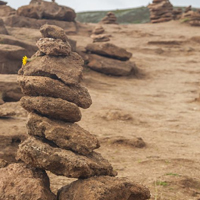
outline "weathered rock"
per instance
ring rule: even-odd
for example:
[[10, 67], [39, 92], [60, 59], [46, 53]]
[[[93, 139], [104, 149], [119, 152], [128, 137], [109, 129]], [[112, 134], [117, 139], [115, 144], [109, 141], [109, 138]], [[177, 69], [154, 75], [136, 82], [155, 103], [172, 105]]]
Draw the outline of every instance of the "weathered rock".
[[189, 21], [190, 25], [195, 26], [200, 26], [200, 11], [195, 11], [197, 12], [191, 11], [187, 11], [189, 12], [185, 13], [191, 16], [189, 17], [190, 19], [190, 23]]
[[89, 108], [92, 103], [92, 101], [90, 95], [85, 87], [79, 86], [69, 86], [57, 80], [46, 77], [36, 76], [19, 76], [18, 79], [20, 85], [22, 89], [22, 91], [25, 95], [34, 96], [45, 96], [57, 98], [60, 98], [67, 101], [75, 103], [78, 106], [84, 108]]
[[92, 33], [96, 35], [101, 34], [105, 32], [104, 28], [100, 25], [99, 25], [95, 27]]
[[60, 39], [64, 42], [68, 41], [67, 35], [66, 34], [64, 30], [60, 27], [53, 25], [46, 24], [44, 25], [40, 28], [40, 31], [43, 37], [45, 38], [49, 38]]
[[148, 189], [143, 186], [130, 181], [125, 178], [121, 178], [105, 176], [102, 176], [98, 177], [93, 177], [88, 179], [80, 180], [75, 181], [68, 185], [61, 188], [58, 192], [57, 199], [60, 200], [75, 200], [73, 199], [80, 200], [145, 200], [150, 198], [150, 192]]
[[91, 134], [87, 131], [82, 128], [77, 124], [73, 123], [65, 123], [61, 121], [51, 120], [45, 117], [42, 117], [38, 115], [31, 113], [30, 112], [27, 124], [28, 132], [29, 135], [42, 137], [54, 143], [59, 147], [63, 149], [70, 150], [83, 155], [87, 155], [93, 151], [93, 150], [98, 148], [101, 146], [100, 145], [96, 137]]
[[66, 33], [77, 33], [77, 28], [79, 27], [78, 23], [65, 21], [52, 20], [46, 19], [37, 19], [25, 17], [24, 16], [12, 15], [13, 16], [4, 17], [3, 19], [6, 26], [17, 27], [22, 27], [38, 29], [43, 25], [46, 24], [56, 25], [64, 29]]
[[117, 19], [114, 13], [110, 12], [108, 12], [106, 16], [100, 21], [100, 23], [105, 24], [117, 24]]
[[150, 18], [152, 23], [156, 23], [165, 22], [172, 20], [173, 16], [173, 7], [169, 0], [163, 0], [159, 1], [153, 1], [153, 3], [148, 5], [148, 7], [150, 11]]
[[16, 12], [17, 11], [9, 6], [5, 5], [1, 5], [0, 8], [0, 17], [4, 17], [14, 15]]
[[56, 56], [66, 56], [70, 55], [71, 51], [71, 47], [68, 42], [64, 42], [60, 39], [48, 38], [40, 38], [40, 40], [38, 40], [36, 44], [40, 51], [43, 53], [47, 55]]
[[5, 44], [0, 44], [0, 74], [17, 74], [17, 73], [21, 66], [22, 60], [21, 62], [22, 57], [26, 54], [26, 50], [24, 48], [17, 46]]
[[82, 69], [83, 61], [81, 57], [77, 53], [73, 52], [71, 52], [70, 56], [64, 57], [56, 57], [45, 55], [47, 56], [34, 57], [36, 56], [31, 57], [34, 59], [30, 62], [29, 62], [19, 70], [19, 75], [32, 76], [42, 76], [51, 77], [55, 79], [58, 79], [62, 81], [67, 84], [71, 84], [75, 85], [79, 84], [79, 83], [82, 78]]
[[0, 38], [0, 43], [5, 44], [17, 46], [24, 48], [26, 51], [26, 55], [29, 57], [33, 55], [37, 50], [37, 46], [32, 44], [33, 43], [26, 42], [18, 39], [10, 35], [2, 35], [1, 33]]
[[0, 99], [1, 99], [6, 102], [19, 101], [20, 99], [23, 95], [21, 91], [20, 87], [17, 82], [17, 75], [14, 75], [0, 74]]
[[116, 175], [108, 161], [102, 158], [100, 154], [93, 152], [88, 155], [89, 156], [84, 156], [76, 154], [71, 151], [65, 150], [58, 148], [53, 147], [48, 144], [43, 142], [32, 137], [30, 137], [20, 145], [17, 154], [17, 159], [20, 159], [26, 163], [36, 168], [39, 168], [51, 171], [53, 173], [58, 175], [62, 175], [73, 178], [87, 178], [92, 176], [109, 175]]
[[173, 16], [173, 20], [179, 20], [181, 17], [183, 10], [182, 12], [182, 8], [177, 8], [179, 9], [174, 9], [172, 12]]
[[126, 76], [137, 73], [137, 69], [135, 63], [130, 61], [121, 61], [96, 55], [92, 54], [90, 54], [89, 57], [89, 63], [86, 65], [93, 70], [109, 75], [118, 76]]
[[95, 35], [94, 34], [90, 36], [93, 40], [93, 42], [105, 42], [110, 41], [110, 39], [111, 35], [105, 34], [103, 34]]
[[186, 7], [184, 12], [186, 13], [190, 11], [192, 11], [192, 6], [190, 5], [187, 7]]
[[21, 163], [19, 164], [11, 164], [7, 167], [3, 168], [0, 169], [0, 199], [7, 199], [12, 200], [10, 199], [21, 200], [32, 200], [30, 199], [39, 200], [56, 200], [56, 196], [50, 191], [50, 186], [49, 179], [45, 171], [38, 169], [33, 169], [28, 167]]
[[8, 32], [6, 28], [2, 19], [0, 19], [0, 34], [3, 34], [8, 35]]
[[38, 19], [51, 19], [65, 21], [74, 21], [76, 16], [76, 14], [73, 9], [70, 8], [65, 6], [60, 6], [56, 3], [44, 1], [39, 2], [41, 3], [35, 4], [31, 3], [31, 4], [18, 8], [17, 13], [20, 17], [21, 16]]
[[25, 96], [20, 99], [21, 106], [29, 112], [35, 112], [53, 119], [64, 120], [62, 121], [72, 122], [76, 122], [81, 120], [81, 113], [78, 107], [73, 103], [71, 103], [65, 100], [59, 99], [61, 98], [41, 97], [42, 96], [34, 97]]
[[89, 44], [86, 46], [86, 50], [89, 52], [100, 55], [116, 59], [123, 60], [123, 61], [128, 60], [132, 57], [132, 53], [131, 53], [127, 51], [123, 48], [121, 48], [113, 44], [109, 43], [105, 43], [101, 44]]

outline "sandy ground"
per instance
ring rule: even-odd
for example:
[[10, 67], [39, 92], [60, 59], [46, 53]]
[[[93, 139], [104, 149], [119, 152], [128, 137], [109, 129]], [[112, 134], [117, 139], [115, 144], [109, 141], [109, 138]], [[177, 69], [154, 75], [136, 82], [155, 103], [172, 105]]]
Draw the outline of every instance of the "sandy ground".
[[[133, 53], [132, 59], [140, 69], [142, 75], [136, 78], [132, 77], [113, 77], [94, 72], [88, 69], [84, 69], [84, 83], [91, 95], [93, 100], [92, 106], [86, 110], [82, 110], [83, 117], [79, 124], [84, 128], [93, 134], [97, 135], [101, 143], [101, 148], [97, 150], [108, 160], [118, 172], [118, 177], [127, 177], [132, 180], [147, 186], [150, 190], [152, 195], [151, 199], [158, 200], [196, 200], [200, 199], [200, 149], [199, 145], [200, 133], [200, 101], [198, 101], [200, 90], [200, 28], [194, 27], [178, 22], [169, 22], [160, 24], [126, 25], [105, 25], [106, 32], [112, 35], [111, 42], [117, 45], [125, 48]], [[25, 132], [25, 118], [21, 117], [8, 120], [0, 119], [0, 134], [13, 133], [17, 129], [18, 132]], [[49, 173], [51, 180], [51, 186], [54, 193], [55, 191], [72, 180], [64, 177], [58, 177]], [[123, 139], [131, 140], [136, 137], [141, 137], [147, 145], [143, 148], [136, 148], [126, 143]], [[92, 41], [90, 37], [77, 35], [69, 37], [78, 41], [78, 46], [84, 46]], [[112, 141], [122, 137], [120, 144], [113, 144]], [[31, 31], [34, 37], [38, 36], [38, 31]], [[195, 36], [199, 36], [196, 41], [190, 38]], [[29, 39], [33, 39], [28, 32], [27, 33]], [[13, 34], [17, 32], [16, 29], [12, 29]], [[25, 30], [23, 36], [26, 37], [26, 32]], [[21, 37], [19, 34], [15, 37]]]

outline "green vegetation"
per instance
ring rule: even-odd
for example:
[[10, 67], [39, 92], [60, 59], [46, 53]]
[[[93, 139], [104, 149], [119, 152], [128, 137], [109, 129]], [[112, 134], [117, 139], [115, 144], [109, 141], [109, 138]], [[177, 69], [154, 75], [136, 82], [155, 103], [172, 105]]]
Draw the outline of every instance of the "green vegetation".
[[[110, 10], [116, 15], [117, 19], [117, 22], [121, 24], [131, 24], [146, 23], [150, 22], [150, 15], [149, 10], [148, 8], [143, 6], [144, 7], [133, 8], [120, 10]], [[89, 12], [83, 12], [77, 13], [77, 15], [76, 20], [83, 23], [98, 23], [104, 17], [105, 17], [108, 11], [93, 11]], [[184, 12], [185, 8], [185, 7], [174, 7], [174, 9], [176, 9], [181, 8]], [[181, 22], [186, 22], [190, 19], [185, 19]], [[196, 8], [191, 8], [194, 10], [196, 10]]]
[[[119, 10], [114, 10], [110, 11], [112, 12], [116, 15], [117, 19], [117, 22], [121, 24], [138, 23], [146, 23], [150, 21], [149, 16], [150, 16], [149, 9], [146, 7], [140, 7], [138, 8], [127, 9]], [[81, 22], [90, 23], [98, 23], [104, 17], [105, 17], [108, 11], [93, 11], [91, 12], [85, 12], [77, 13], [77, 17], [76, 20]]]
[[167, 186], [169, 184], [167, 182], [163, 181], [157, 181], [156, 183], [157, 187], [158, 185], [163, 186]]
[[168, 173], [164, 175], [176, 176], [181, 176], [179, 174], [173, 173]]

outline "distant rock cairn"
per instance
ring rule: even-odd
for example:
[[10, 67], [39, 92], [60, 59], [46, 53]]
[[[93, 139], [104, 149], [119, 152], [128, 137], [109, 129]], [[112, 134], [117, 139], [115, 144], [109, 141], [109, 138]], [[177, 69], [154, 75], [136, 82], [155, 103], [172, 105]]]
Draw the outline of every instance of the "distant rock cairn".
[[36, 43], [39, 49], [32, 57], [30, 62], [22, 66], [19, 72], [19, 82], [25, 96], [21, 100], [21, 104], [29, 113], [27, 126], [29, 137], [19, 147], [17, 154], [17, 159], [23, 161], [26, 165], [44, 170], [47, 170], [57, 175], [65, 176], [71, 178], [77, 178], [80, 179], [60, 189], [57, 196], [57, 200], [62, 200], [66, 199], [71, 200], [98, 200], [103, 199], [108, 200], [128, 200], [133, 199], [144, 200], [150, 197], [149, 191], [144, 187], [122, 178], [116, 178], [117, 173], [113, 169], [110, 163], [94, 150], [100, 147], [98, 139], [75, 123], [81, 120], [81, 112], [79, 107], [86, 109], [90, 107], [92, 101], [87, 89], [81, 85], [83, 60], [78, 54], [72, 51], [67, 38], [63, 29], [56, 26], [48, 25], [43, 25], [40, 30], [43, 37]]
[[153, 0], [153, 3], [148, 6], [148, 7], [150, 11], [150, 19], [152, 23], [158, 23], [165, 22], [169, 21], [173, 19], [173, 7], [169, 0]]

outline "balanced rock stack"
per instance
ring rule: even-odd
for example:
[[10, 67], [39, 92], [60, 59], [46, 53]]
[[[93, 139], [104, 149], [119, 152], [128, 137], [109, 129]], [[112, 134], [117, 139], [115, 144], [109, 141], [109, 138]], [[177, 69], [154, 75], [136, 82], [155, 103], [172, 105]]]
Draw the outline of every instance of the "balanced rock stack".
[[106, 31], [104, 29], [101, 25], [97, 25], [94, 29], [91, 36], [90, 36], [93, 40], [93, 42], [105, 42], [110, 41], [110, 39], [111, 35], [107, 34], [102, 34]]
[[[75, 123], [81, 120], [81, 113], [79, 107], [86, 109], [90, 107], [92, 101], [87, 89], [81, 85], [83, 59], [77, 53], [72, 52], [66, 35], [63, 29], [55, 26], [45, 25], [40, 30], [43, 36], [40, 40], [36, 43], [39, 49], [32, 57], [19, 71], [19, 82], [25, 96], [21, 100], [21, 104], [29, 113], [27, 125], [29, 138], [20, 144], [17, 154], [17, 159], [22, 161], [26, 164], [15, 165], [2, 171], [5, 174], [16, 170], [15, 181], [10, 182], [11, 178], [5, 179], [0, 185], [0, 192], [5, 188], [9, 187], [19, 195], [17, 199], [52, 200], [66, 200], [87, 200], [109, 200], [129, 200], [133, 199], [144, 200], [150, 197], [149, 190], [144, 187], [129, 181], [123, 178], [116, 178], [116, 173], [113, 169], [110, 163], [94, 150], [100, 147], [98, 139]], [[57, 175], [61, 175], [71, 178], [78, 178], [78, 180], [60, 189], [56, 198], [54, 194], [50, 192], [48, 177], [44, 170], [47, 170]], [[24, 181], [24, 186], [22, 189], [22, 180], [18, 185], [20, 166], [22, 170], [27, 172], [21, 175]], [[38, 182], [38, 188], [34, 188], [33, 181], [34, 177]], [[37, 196], [32, 197], [38, 189], [41, 193]], [[28, 174], [30, 179], [24, 179], [25, 174]], [[3, 194], [3, 199], [9, 199], [9, 197]], [[46, 185], [46, 189], [40, 190]], [[33, 191], [33, 195], [30, 191]]]
[[108, 12], [106, 16], [99, 22], [102, 24], [117, 24], [117, 19], [114, 13], [112, 12]]
[[156, 23], [165, 22], [169, 21], [173, 19], [173, 13], [172, 15], [173, 9], [173, 7], [169, 0], [153, 0], [153, 3], [148, 6], [148, 7], [150, 11], [150, 18], [152, 23]]
[[190, 18], [190, 23], [189, 21], [190, 25], [195, 26], [200, 26], [200, 10], [196, 10], [198, 11], [193, 12], [195, 11], [189, 11], [192, 12]]
[[182, 13], [182, 11], [183, 13], [182, 8], [177, 8], [179, 9], [174, 9], [172, 12], [173, 16], [173, 20], [177, 20], [181, 19]]
[[89, 58], [88, 61], [87, 66], [93, 70], [103, 73], [107, 75], [120, 76], [127, 76], [133, 74], [137, 72], [137, 68], [134, 62], [129, 61], [133, 54], [127, 51], [123, 48], [117, 46], [111, 43], [103, 43], [101, 44], [88, 44], [86, 47], [86, 54], [87, 52]]

